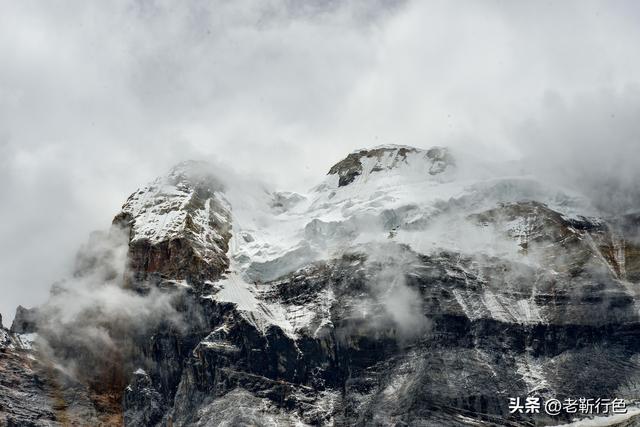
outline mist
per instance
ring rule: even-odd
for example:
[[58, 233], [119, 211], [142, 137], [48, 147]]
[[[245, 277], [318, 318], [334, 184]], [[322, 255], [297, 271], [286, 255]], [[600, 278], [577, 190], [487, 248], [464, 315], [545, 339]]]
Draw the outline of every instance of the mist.
[[[182, 302], [182, 289], [162, 290], [139, 282], [132, 289], [127, 260], [129, 229], [114, 225], [109, 231], [93, 233], [90, 239], [79, 251], [74, 264], [74, 275], [54, 284], [47, 300], [37, 308], [24, 312], [18, 317], [17, 332], [33, 332], [20, 329], [25, 327], [36, 330], [35, 339], [39, 354], [46, 364], [56, 367], [58, 374], [62, 374], [67, 381], [95, 381], [98, 388], [108, 388], [105, 378], [113, 376], [113, 381], [125, 381], [136, 367], [136, 363], [151, 365], [151, 361], [144, 361], [134, 343], [136, 337], [143, 336], [157, 329], [184, 332], [187, 328], [184, 313], [180, 313], [176, 307]], [[198, 310], [194, 309], [188, 316], [197, 323], [201, 320]]]
[[[385, 314], [391, 319], [396, 328], [397, 337], [401, 340], [411, 339], [419, 337], [423, 338], [430, 330], [431, 322], [425, 315], [421, 296], [418, 290], [408, 286], [405, 275], [408, 269], [416, 265], [420, 265], [416, 254], [400, 246], [392, 244], [370, 245], [365, 252], [367, 257], [367, 264], [374, 267], [375, 272], [373, 278], [367, 282], [376, 303], [382, 306]], [[380, 328], [375, 319], [372, 323], [373, 328]]]
[[92, 230], [106, 228], [129, 193], [185, 158], [218, 162], [241, 174], [251, 174], [281, 190], [303, 191], [320, 181], [331, 165], [354, 149], [384, 143], [396, 143], [426, 147], [440, 144], [489, 160], [528, 158], [531, 170], [547, 179], [580, 189], [612, 213], [633, 211], [638, 192], [628, 192], [637, 181], [638, 85], [640, 6], [634, 1], [577, 1], [544, 3], [411, 1], [245, 1], [177, 4], [166, 1], [68, 2], [63, 6], [31, 1], [1, 3], [0, 26], [0, 190], [0, 293], [0, 309], [6, 324], [11, 322], [16, 305], [34, 306], [46, 300], [50, 284], [71, 272], [75, 252]]
[[567, 98], [551, 92], [545, 96], [542, 107], [536, 116], [517, 126], [514, 132], [514, 139], [522, 149], [526, 165], [538, 177], [576, 189], [593, 201], [598, 208], [610, 215], [637, 212], [640, 208], [640, 170], [639, 166], [640, 152], [640, 87], [632, 86], [623, 92], [606, 89], [591, 93], [586, 93]]

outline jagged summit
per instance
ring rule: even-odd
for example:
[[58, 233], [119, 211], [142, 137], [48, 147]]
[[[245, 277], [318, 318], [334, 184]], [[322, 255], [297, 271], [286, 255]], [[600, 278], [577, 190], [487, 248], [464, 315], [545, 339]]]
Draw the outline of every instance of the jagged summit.
[[176, 183], [176, 185], [182, 183], [207, 188], [212, 191], [223, 191], [224, 187], [218, 176], [215, 173], [214, 167], [210, 162], [195, 160], [186, 160], [177, 164], [170, 169], [166, 176], [167, 179]]
[[354, 182], [360, 176], [366, 176], [384, 171], [401, 170], [405, 173], [408, 171], [413, 174], [435, 175], [440, 174], [456, 163], [447, 148], [441, 147], [433, 147], [427, 150], [403, 145], [382, 145], [369, 149], [362, 149], [352, 152], [344, 159], [334, 165], [329, 171], [328, 175], [337, 175], [339, 188]]
[[207, 277], [216, 275], [211, 272], [227, 265], [226, 253], [230, 236], [231, 220], [230, 206], [224, 196], [222, 185], [213, 172], [212, 166], [206, 162], [186, 161], [175, 166], [169, 172], [133, 193], [124, 204], [121, 212], [115, 217], [114, 222], [130, 227], [130, 253], [131, 263], [134, 270], [152, 273], [158, 273], [178, 279], [184, 279], [185, 265], [191, 264], [189, 270], [195, 275]]

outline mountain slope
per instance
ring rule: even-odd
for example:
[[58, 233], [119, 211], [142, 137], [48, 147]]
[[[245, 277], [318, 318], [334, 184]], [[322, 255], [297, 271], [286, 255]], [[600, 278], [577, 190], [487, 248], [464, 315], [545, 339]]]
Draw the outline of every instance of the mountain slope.
[[[383, 146], [354, 152], [332, 167], [323, 182], [304, 195], [288, 192], [243, 192], [202, 163], [186, 162], [129, 197], [108, 233], [95, 234], [78, 256], [75, 276], [54, 286], [49, 302], [33, 311], [18, 311], [12, 333], [3, 329], [4, 345], [0, 350], [0, 378], [14, 383], [14, 390], [34, 396], [33, 404], [21, 402], [15, 391], [5, 397], [0, 415], [15, 423], [64, 424], [69, 416], [81, 424], [172, 425], [485, 425], [521, 426], [562, 424], [581, 414], [510, 414], [509, 397], [573, 398], [586, 397], [619, 397], [631, 403], [639, 398], [640, 320], [638, 316], [640, 257], [635, 214], [617, 218], [601, 217], [584, 197], [513, 172], [470, 174], [466, 163], [441, 146], [426, 150], [402, 146]], [[37, 333], [32, 350], [16, 345], [27, 333]], [[40, 365], [41, 379], [34, 381], [29, 363]], [[68, 402], [73, 393], [88, 396], [80, 402]], [[632, 411], [622, 423], [635, 422]]]

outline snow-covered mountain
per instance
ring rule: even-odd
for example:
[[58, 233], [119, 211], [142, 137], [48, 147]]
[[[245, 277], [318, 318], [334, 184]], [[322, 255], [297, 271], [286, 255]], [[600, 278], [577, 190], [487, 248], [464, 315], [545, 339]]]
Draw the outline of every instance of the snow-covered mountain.
[[[604, 218], [583, 196], [538, 180], [515, 165], [484, 164], [442, 147], [427, 149], [387, 145], [353, 152], [330, 168], [325, 178], [306, 194], [258, 189], [250, 191], [200, 162], [185, 162], [130, 196], [108, 232], [95, 234], [79, 254], [75, 276], [55, 285], [48, 303], [33, 310], [19, 309], [11, 330], [0, 330], [0, 421], [10, 425], [390, 425], [558, 425], [580, 414], [509, 413], [509, 397], [575, 398], [584, 397], [620, 397], [632, 403], [639, 398], [640, 336], [639, 319], [640, 243], [637, 238], [640, 214]], [[636, 412], [632, 411], [619, 422], [634, 423]]]

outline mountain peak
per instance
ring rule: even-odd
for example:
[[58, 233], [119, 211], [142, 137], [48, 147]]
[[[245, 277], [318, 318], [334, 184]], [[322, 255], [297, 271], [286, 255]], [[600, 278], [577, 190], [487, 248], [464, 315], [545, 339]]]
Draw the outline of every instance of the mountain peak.
[[[549, 421], [531, 414], [509, 414], [502, 390], [511, 390], [514, 396], [637, 396], [627, 383], [637, 372], [639, 321], [637, 312], [640, 263], [636, 215], [614, 221], [585, 216], [579, 199], [525, 177], [508, 175], [483, 178], [456, 173], [453, 156], [442, 146], [428, 149], [390, 145], [355, 151], [331, 168], [328, 178], [308, 195], [266, 191], [260, 183], [254, 191], [230, 179], [225, 193], [210, 164], [185, 161], [131, 195], [114, 221], [125, 228], [93, 235], [78, 260], [74, 278], [53, 288], [50, 300], [34, 311], [19, 307], [11, 330], [0, 328], [0, 425], [114, 425], [176, 425], [219, 425], [239, 420], [252, 426], [264, 419], [272, 425], [356, 425], [368, 420], [381, 420], [379, 424], [436, 425], [489, 424], [532, 425]], [[413, 408], [420, 401], [435, 402], [432, 408]], [[611, 381], [593, 381], [604, 373]], [[393, 419], [407, 407], [411, 412]]]
[[186, 161], [174, 166], [167, 175], [158, 178], [135, 192], [128, 198], [114, 222], [125, 224], [131, 228], [130, 237], [130, 252], [139, 252], [139, 256], [129, 255], [134, 259], [131, 263], [135, 269], [148, 272], [158, 272], [168, 277], [183, 278], [184, 272], [178, 273], [179, 267], [187, 262], [194, 265], [192, 273], [198, 277], [211, 270], [218, 270], [220, 266], [225, 267], [228, 262], [225, 255], [230, 236], [231, 220], [230, 206], [223, 193], [223, 186], [213, 172], [212, 166], [206, 162]]
[[214, 166], [206, 161], [187, 160], [179, 163], [172, 167], [164, 177], [160, 177], [155, 181], [165, 181], [175, 185], [182, 183], [190, 186], [207, 188], [211, 191], [222, 191], [224, 187], [219, 179], [214, 172]]
[[328, 175], [338, 175], [338, 186], [342, 187], [350, 184], [360, 176], [368, 176], [373, 173], [394, 170], [402, 170], [409, 171], [415, 174], [427, 176], [440, 174], [456, 163], [447, 148], [436, 146], [429, 149], [423, 149], [409, 146], [388, 144], [366, 149], [357, 150], [351, 153], [345, 158], [330, 168]]

